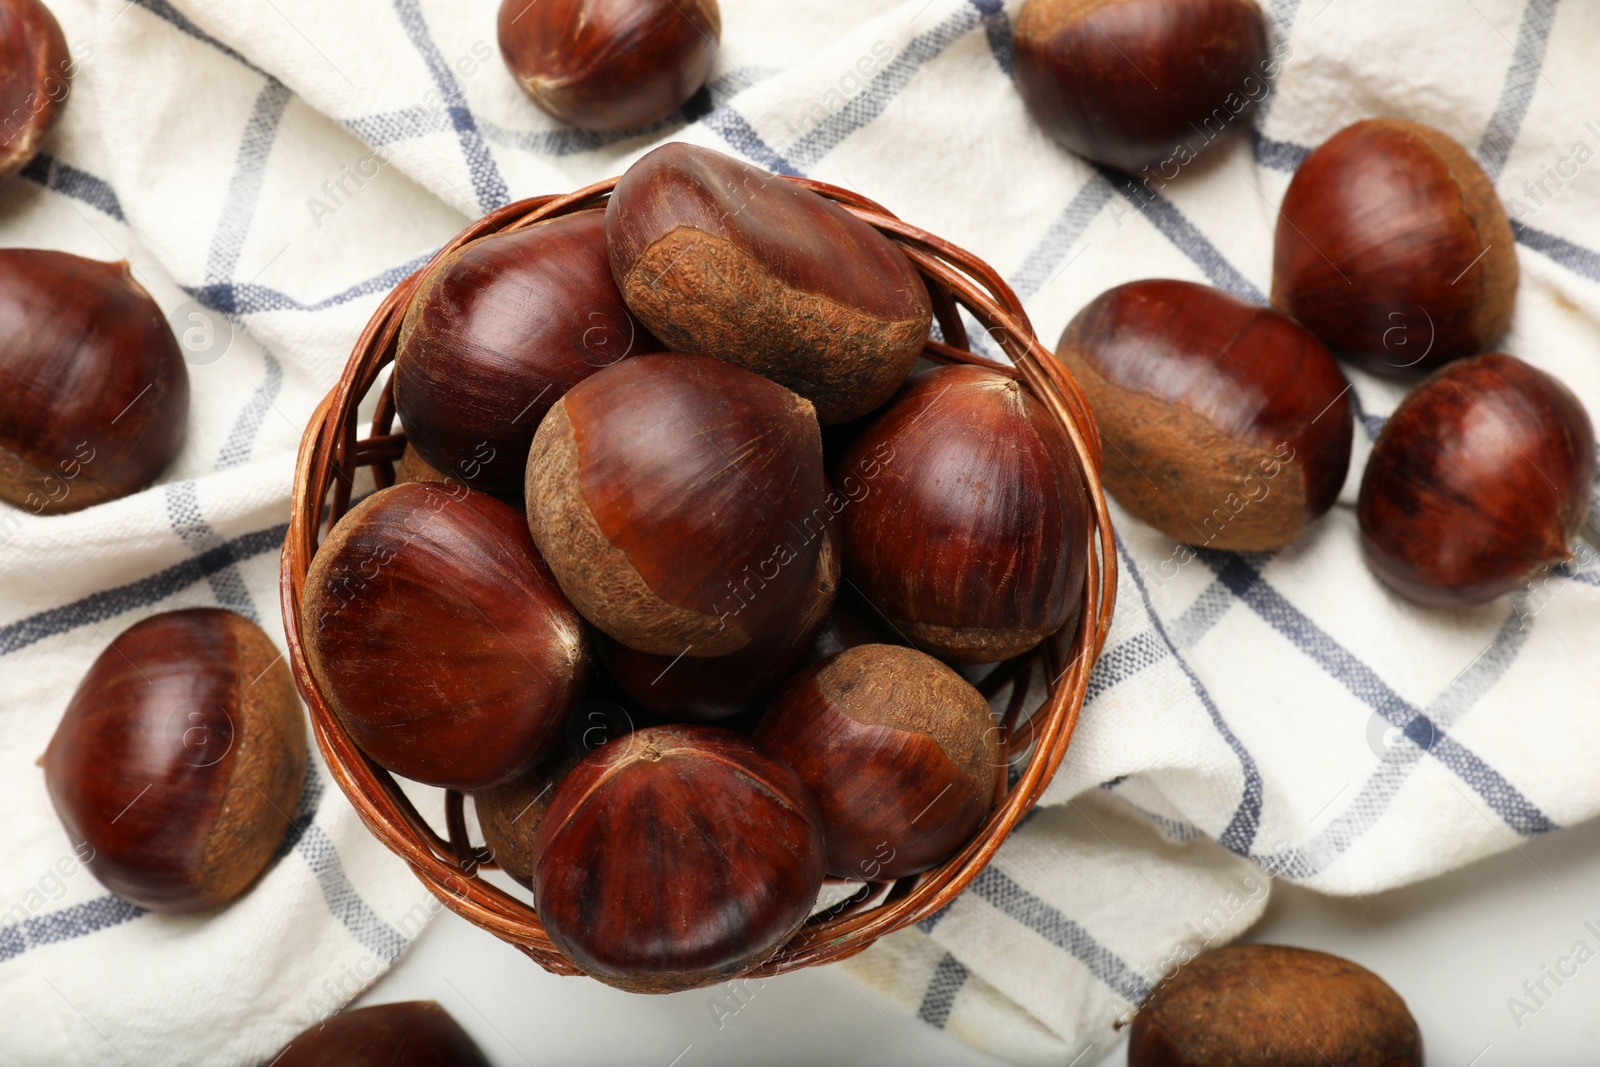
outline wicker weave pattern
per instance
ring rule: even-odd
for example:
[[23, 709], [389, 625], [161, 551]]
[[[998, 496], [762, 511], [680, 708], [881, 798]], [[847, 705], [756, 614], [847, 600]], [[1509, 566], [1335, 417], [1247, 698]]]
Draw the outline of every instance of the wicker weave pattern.
[[[1013, 786], [1001, 775], [990, 816], [968, 846], [929, 872], [892, 882], [873, 883], [845, 904], [817, 914], [755, 974], [769, 975], [848, 958], [887, 934], [916, 922], [952, 901], [986, 865], [1018, 821], [1035, 804], [1061, 762], [1075, 727], [1090, 672], [1109, 630], [1117, 578], [1117, 557], [1100, 477], [1100, 439], [1087, 405], [1074, 380], [1038, 341], [1016, 295], [991, 267], [970, 254], [895, 218], [883, 208], [848, 191], [810, 180], [790, 179], [840, 204], [899, 243], [927, 282], [943, 341], [929, 340], [925, 354], [932, 360], [980, 365], [1020, 380], [1064, 427], [1083, 463], [1095, 521], [1082, 548], [1089, 562], [1082, 610], [1069, 628], [1028, 655], [999, 666], [979, 685], [987, 697], [1012, 689], [1002, 729], [1006, 754], [1029, 753]], [[404, 448], [404, 435], [394, 432], [393, 391], [385, 387], [368, 437], [358, 439], [357, 407], [394, 357], [399, 326], [425, 267], [398, 285], [381, 304], [358, 341], [340, 381], [313, 414], [298, 457], [290, 527], [282, 558], [281, 595], [291, 666], [310, 711], [316, 740], [335, 780], [378, 840], [402, 858], [446, 907], [522, 950], [553, 973], [580, 973], [551, 943], [531, 906], [476, 876], [489, 857], [468, 840], [461, 794], [447, 793], [445, 835], [427, 824], [388, 773], [360, 753], [319, 693], [303, 648], [301, 606], [308, 569], [324, 532], [348, 510], [355, 471], [370, 466], [379, 487], [393, 483], [393, 465]], [[533, 198], [508, 205], [472, 224], [441, 250], [434, 262], [481, 235], [524, 228], [544, 219], [606, 204], [614, 178], [565, 196]], [[1001, 365], [971, 353], [957, 305], [965, 307], [1016, 365]], [[1039, 666], [1047, 672], [1048, 697], [1036, 710], [1024, 707], [1029, 684]]]

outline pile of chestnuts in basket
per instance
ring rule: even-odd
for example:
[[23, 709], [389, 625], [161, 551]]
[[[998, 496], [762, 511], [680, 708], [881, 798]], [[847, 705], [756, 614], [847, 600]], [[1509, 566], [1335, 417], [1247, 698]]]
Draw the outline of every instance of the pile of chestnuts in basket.
[[[870, 881], [916, 875], [955, 854], [975, 836], [1004, 786], [1000, 729], [984, 696], [952, 666], [994, 663], [1025, 654], [1078, 619], [1091, 513], [1084, 473], [1064, 427], [1004, 369], [962, 364], [914, 369], [930, 338], [932, 298], [898, 244], [819, 193], [709, 150], [674, 142], [647, 154], [621, 177], [608, 203], [482, 237], [437, 259], [416, 284], [398, 336], [391, 384], [409, 449], [394, 484], [371, 494], [335, 524], [311, 562], [301, 610], [307, 662], [327, 706], [370, 760], [405, 779], [469, 793], [494, 862], [529, 886], [548, 937], [586, 973], [627, 990], [664, 993], [725, 979], [768, 959], [812, 913], [825, 877]], [[612, 708], [598, 747], [583, 722]]]

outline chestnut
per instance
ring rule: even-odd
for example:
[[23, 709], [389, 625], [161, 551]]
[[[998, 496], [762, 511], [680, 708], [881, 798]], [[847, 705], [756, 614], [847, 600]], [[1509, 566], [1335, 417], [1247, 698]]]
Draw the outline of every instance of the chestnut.
[[1349, 388], [1332, 354], [1315, 335], [1282, 314], [1244, 302], [1211, 287], [1175, 280], [1146, 280], [1115, 287], [1090, 302], [1063, 331], [1057, 354], [1082, 387], [1106, 443], [1104, 480], [1108, 489], [1137, 517], [1177, 540], [1228, 550], [1267, 551], [1286, 545], [1334, 505], [1348, 471], [1354, 429]]
[[671, 142], [645, 155], [622, 175], [606, 208], [606, 230], [614, 276], [629, 307], [666, 346], [730, 361], [766, 376], [811, 401], [824, 425], [847, 421], [882, 405], [905, 379], [928, 340], [932, 301], [914, 266], [894, 242], [837, 204], [808, 189], [709, 149]]
[[448, 1012], [432, 1000], [377, 1005], [340, 1013], [301, 1033], [270, 1062], [269, 1067], [394, 1067], [489, 1067], [489, 1061], [473, 1040]]
[[602, 635], [597, 641], [599, 654], [609, 673], [627, 695], [647, 709], [672, 719], [704, 722], [729, 718], [751, 710], [796, 669], [804, 658], [833, 603], [841, 580], [837, 522], [825, 511], [828, 521], [821, 535], [821, 547], [811, 582], [802, 590], [802, 598], [792, 611], [775, 616], [743, 649], [722, 657], [668, 656], [637, 652]]
[[663, 119], [688, 101], [705, 84], [717, 56], [722, 22], [716, 0], [502, 0], [498, 20], [498, 40], [505, 62], [520, 85], [541, 109], [563, 121], [587, 129], [616, 132], [636, 129]]
[[153, 615], [122, 632], [97, 658], [75, 692], [41, 762], [50, 797], [69, 837], [93, 849], [88, 867], [107, 888], [147, 910], [171, 913], [203, 912], [239, 897], [265, 869], [290, 827], [307, 776], [307, 736], [297, 693], [281, 653], [255, 623], [223, 609], [194, 608]]
[[366, 755], [391, 772], [426, 784], [472, 792], [507, 780], [554, 751], [566, 716], [581, 698], [589, 667], [589, 645], [581, 619], [557, 586], [514, 507], [462, 486], [407, 482], [376, 492], [340, 519], [313, 559], [306, 580], [302, 613], [307, 662], [330, 708]]
[[1485, 352], [1507, 331], [1513, 311], [1519, 276], [1512, 226], [1490, 180], [1461, 144], [1436, 129], [1408, 120], [1381, 117], [1348, 126], [1310, 153], [1295, 174], [1283, 200], [1276, 231], [1271, 303], [1310, 328], [1337, 352], [1369, 370], [1385, 374], [1426, 373], [1451, 360]]
[[461, 480], [455, 479], [434, 467], [422, 457], [408, 441], [395, 468], [394, 480], [396, 484], [412, 482], [430, 482], [448, 485]]
[[746, 647], [777, 614], [790, 610], [813, 575], [820, 547], [811, 513], [824, 496], [820, 433], [810, 404], [778, 385], [744, 369], [704, 356], [668, 354], [632, 357], [580, 382], [550, 410], [535, 436], [526, 472], [528, 526], [562, 588], [586, 619], [617, 641], [639, 651], [662, 655], [724, 656]]
[[0, 368], [0, 497], [39, 515], [72, 512], [147, 488], [176, 456], [184, 440], [189, 406], [189, 381], [179, 345], [156, 302], [133, 279], [128, 264], [102, 262], [52, 250], [0, 249]]
[[1248, 123], [1245, 117], [1266, 94], [1278, 65], [1268, 59], [1266, 20], [1255, 0], [1027, 0], [1018, 16], [1013, 45], [1016, 82], [1028, 110], [1047, 133], [1076, 154], [1133, 173], [1152, 165], [1165, 169], [1185, 166], [1212, 140]]
[[937, 368], [915, 378], [844, 454], [843, 468], [860, 488], [842, 515], [845, 576], [900, 634], [918, 648], [954, 662], [980, 663], [1004, 660], [1028, 650], [1066, 625], [1083, 591], [1090, 517], [1081, 464], [1063, 429], [1017, 381], [986, 369], [963, 365]]
[[1238, 945], [1203, 953], [1163, 980], [1136, 1015], [1130, 1029], [1128, 1067], [1320, 1067], [1423, 1067], [1421, 1030], [1400, 996], [1377, 975], [1348, 960], [1316, 951], [1275, 945]]
[[803, 672], [782, 691], [755, 731], [755, 742], [794, 769], [816, 800], [823, 818], [829, 875], [869, 880], [896, 878], [919, 873], [949, 856], [971, 838], [989, 812], [1002, 759], [994, 716], [981, 694], [950, 667], [915, 649], [889, 645], [861, 645]]
[[1364, 555], [1376, 575], [1401, 594], [1427, 605], [1481, 605], [1519, 588], [1555, 563], [1567, 561], [1587, 517], [1596, 471], [1594, 429], [1580, 401], [1557, 379], [1510, 355], [1490, 354], [1448, 365], [1415, 388], [1386, 423], [1375, 444], [1361, 486], [1358, 509]]
[[520, 492], [531, 440], [545, 413], [569, 388], [589, 375], [632, 354], [661, 349], [630, 314], [612, 278], [606, 249], [604, 214], [599, 208], [545, 221], [523, 229], [487, 235], [441, 258], [421, 280], [400, 329], [394, 368], [394, 401], [410, 445], [434, 468], [476, 488], [494, 492]]
[[823, 825], [816, 804], [794, 771], [737, 734], [705, 725], [670, 725], [647, 728], [589, 754], [558, 786], [535, 841], [534, 886], [536, 909], [552, 942], [588, 975], [630, 992], [667, 993], [708, 985], [742, 974], [768, 959], [804, 922], [816, 899], [824, 877]]
[[5, 116], [4, 141], [0, 143], [0, 179], [17, 173], [35, 156], [58, 119], [70, 90], [70, 75], [77, 69], [60, 26], [51, 11], [39, 0], [0, 0], [0, 115]]

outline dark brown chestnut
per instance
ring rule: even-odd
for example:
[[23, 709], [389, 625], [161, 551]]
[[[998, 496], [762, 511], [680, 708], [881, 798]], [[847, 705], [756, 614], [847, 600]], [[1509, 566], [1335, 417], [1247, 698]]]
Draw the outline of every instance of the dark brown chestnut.
[[60, 26], [50, 10], [39, 0], [3, 0], [0, 4], [0, 116], [4, 116], [0, 145], [0, 179], [17, 173], [36, 155], [60, 115], [70, 91], [70, 79], [77, 69]]
[[469, 1035], [449, 1013], [432, 1000], [377, 1005], [340, 1013], [301, 1033], [270, 1062], [269, 1067], [437, 1067], [489, 1067], [489, 1061]]
[[1266, 23], [1256, 0], [1027, 0], [1018, 16], [1013, 47], [1017, 87], [1034, 118], [1055, 140], [1084, 157], [1132, 173], [1154, 167], [1160, 181], [1170, 180], [1211, 141], [1248, 123], [1244, 117], [1266, 96], [1280, 63], [1268, 56]]
[[1393, 375], [1428, 372], [1453, 359], [1485, 352], [1505, 333], [1513, 312], [1520, 270], [1509, 220], [1489, 178], [1463, 147], [1441, 131], [1409, 120], [1382, 118], [1357, 123], [1339, 132], [1309, 155], [1295, 174], [1282, 203], [1276, 232], [1272, 303], [1310, 328], [1338, 353], [1373, 371]]
[[979, 692], [951, 668], [912, 648], [863, 644], [802, 673], [779, 695], [756, 731], [755, 742], [794, 769], [811, 792], [823, 816], [829, 875], [870, 880], [896, 878], [922, 872], [948, 856], [970, 840], [991, 807], [1002, 759], [994, 715]]
[[712, 356], [752, 369], [812, 401], [822, 424], [847, 421], [880, 406], [905, 379], [926, 343], [931, 320], [931, 299], [915, 268], [895, 243], [840, 206], [803, 187], [716, 152], [683, 143], [670, 143], [643, 156], [619, 180], [606, 210], [606, 229], [613, 273], [629, 307], [670, 348]]
[[[750, 711], [800, 666], [838, 593], [841, 566], [837, 520], [827, 505], [821, 505], [811, 514], [824, 524], [814, 575], [793, 610], [774, 616], [743, 649], [723, 657], [667, 656], [637, 652], [602, 635], [597, 641], [600, 657], [611, 676], [628, 696], [647, 709], [673, 720], [706, 722], [725, 719]], [[828, 498], [842, 509], [843, 499], [830, 491]]]
[[588, 975], [631, 992], [665, 993], [709, 985], [741, 974], [767, 960], [807, 918], [824, 878], [823, 826], [815, 802], [793, 771], [736, 733], [705, 726], [673, 725], [643, 729], [588, 756], [559, 784], [535, 843], [534, 889], [537, 911], [552, 942]]
[[1217, 289], [1182, 281], [1148, 279], [1110, 289], [1086, 306], [1064, 330], [1057, 353], [1085, 392], [1105, 443], [1104, 484], [1132, 514], [1177, 540], [1228, 550], [1265, 551], [1285, 546], [1334, 505], [1348, 471], [1353, 433], [1349, 388], [1332, 354], [1313, 333], [1273, 310], [1248, 304]]
[[957, 663], [997, 662], [1026, 651], [1066, 624], [1083, 589], [1090, 518], [1081, 465], [1063, 429], [1019, 383], [996, 372], [969, 366], [940, 367], [915, 378], [845, 453], [841, 476], [859, 478], [860, 492], [842, 514], [845, 574], [871, 606], [918, 648]]
[[307, 661], [329, 706], [365, 754], [396, 774], [427, 784], [471, 792], [503, 782], [553, 752], [567, 714], [581, 699], [590, 663], [588, 639], [581, 619], [557, 586], [515, 509], [483, 493], [435, 483], [406, 483], [375, 492], [341, 519], [314, 557], [307, 575], [302, 613]]
[[1373, 571], [1399, 593], [1423, 603], [1442, 606], [1483, 604], [1517, 589], [1552, 565], [1569, 559], [1588, 512], [1596, 471], [1594, 429], [1580, 401], [1558, 380], [1510, 355], [1490, 354], [1446, 366], [1413, 390], [1389, 419], [1376, 442], [1362, 482], [1358, 508], [1364, 554]]
[[627, 359], [581, 382], [553, 407], [538, 430], [529, 458], [526, 487], [529, 528], [565, 593], [590, 622], [631, 649], [661, 655], [723, 656], [745, 648], [775, 615], [792, 609], [815, 572], [820, 539], [803, 540], [804, 523], [824, 496], [820, 434], [810, 403], [754, 373], [709, 357], [669, 354]]
[[260, 875], [289, 830], [307, 773], [307, 738], [300, 703], [282, 655], [256, 624], [225, 609], [195, 608], [154, 615], [127, 629], [98, 657], [78, 687], [41, 761], [53, 804], [70, 838], [93, 849], [88, 868], [112, 891], [151, 911], [181, 913], [208, 910], [238, 898]]
[[1128, 1054], [1129, 1067], [1370, 1067], [1423, 1067], [1421, 1031], [1401, 997], [1377, 975], [1347, 960], [1312, 950], [1270, 945], [1239, 945], [1203, 953], [1162, 981], [1132, 1021]]
[[612, 278], [606, 250], [604, 212], [599, 208], [480, 238], [438, 261], [421, 280], [401, 326], [394, 368], [395, 404], [410, 445], [434, 468], [476, 488], [494, 492], [520, 492], [532, 437], [547, 410], [578, 381], [632, 354], [660, 350], [660, 344], [631, 316]]
[[704, 84], [718, 55], [721, 23], [718, 0], [503, 0], [498, 17], [498, 37], [502, 54], [515, 79], [541, 109], [561, 120], [583, 128], [605, 131], [631, 130], [661, 120], [686, 103]]
[[189, 404], [189, 381], [180, 348], [158, 305], [133, 279], [128, 264], [100, 262], [57, 251], [33, 249], [0, 249], [0, 409], [0, 497], [39, 515], [75, 511], [147, 488], [177, 454], [184, 440]]

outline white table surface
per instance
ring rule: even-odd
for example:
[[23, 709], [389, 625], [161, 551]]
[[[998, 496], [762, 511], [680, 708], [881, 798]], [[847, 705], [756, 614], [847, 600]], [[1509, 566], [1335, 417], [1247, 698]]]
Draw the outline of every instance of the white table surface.
[[[1550, 835], [1440, 879], [1372, 897], [1345, 899], [1325, 897], [1278, 883], [1266, 916], [1247, 940], [1298, 945], [1341, 954], [1378, 972], [1401, 993], [1420, 1022], [1431, 1067], [1575, 1067], [1600, 1063], [1600, 940], [1584, 928], [1590, 921], [1600, 930], [1600, 822]], [[358, 1005], [426, 998], [439, 1001], [468, 1029], [496, 1067], [543, 1067], [547, 1064], [664, 1067], [830, 1064], [882, 1067], [991, 1067], [1000, 1063], [902, 1011], [837, 967], [811, 970], [771, 981], [719, 1026], [708, 990], [658, 997], [630, 996], [591, 981], [550, 976], [512, 948], [445, 912], [426, 929], [405, 958], [358, 1001]], [[1550, 997], [1517, 1026], [1506, 1003], [1583, 940], [1597, 953], [1559, 986], [1545, 978]], [[1125, 1063], [1125, 1042], [1083, 1056], [1076, 1067]]]

